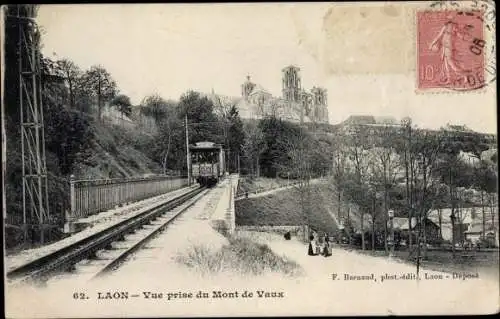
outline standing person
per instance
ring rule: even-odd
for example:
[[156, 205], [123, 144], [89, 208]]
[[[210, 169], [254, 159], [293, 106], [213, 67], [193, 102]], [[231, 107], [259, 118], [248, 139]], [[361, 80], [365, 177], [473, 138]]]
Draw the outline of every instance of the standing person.
[[327, 235], [325, 235], [325, 241], [323, 251], [323, 255], [324, 257], [328, 257], [332, 255], [329, 239]]
[[285, 233], [284, 236], [285, 240], [290, 240], [291, 239], [291, 235], [290, 231], [289, 231]]
[[319, 239], [319, 237], [316, 241], [316, 255], [320, 255], [321, 253], [321, 243]]
[[309, 238], [309, 242], [308, 255], [311, 256], [315, 256], [317, 255], [314, 250], [315, 243], [314, 239], [314, 235], [310, 235]]

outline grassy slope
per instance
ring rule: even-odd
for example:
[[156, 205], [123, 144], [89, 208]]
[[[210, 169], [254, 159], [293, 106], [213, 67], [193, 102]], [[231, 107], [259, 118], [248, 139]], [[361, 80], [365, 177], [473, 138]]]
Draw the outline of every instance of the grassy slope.
[[[298, 225], [303, 224], [299, 193], [297, 189], [293, 189], [281, 191], [268, 196], [256, 198], [244, 199], [236, 202], [236, 225]], [[339, 229], [328, 211], [329, 209], [332, 213], [336, 213], [338, 206], [335, 189], [330, 185], [324, 184], [322, 185], [311, 185], [312, 193], [311, 197], [312, 213], [310, 217], [310, 225], [321, 231], [331, 232], [335, 232]]]
[[75, 165], [74, 174], [77, 178], [100, 178], [135, 177], [145, 174], [156, 173], [160, 172], [160, 166], [138, 149], [134, 147], [133, 141], [141, 133], [137, 131], [110, 124], [103, 124], [94, 126], [94, 138], [90, 152], [92, 155], [87, 159], [79, 162]]
[[194, 246], [176, 257], [176, 261], [205, 275], [209, 275], [218, 273], [226, 269], [229, 269], [241, 275], [260, 275], [271, 272], [279, 273], [288, 276], [294, 277], [303, 274], [303, 269], [295, 262], [283, 256], [279, 256], [270, 249], [268, 245], [255, 242], [249, 238], [235, 236], [229, 238], [229, 244], [226, 244], [217, 251], [210, 251], [207, 247], [201, 246]]
[[[238, 186], [238, 193], [243, 193], [247, 191], [250, 193], [255, 192], [264, 189], [269, 189], [274, 188], [280, 186], [286, 186], [289, 180], [285, 179], [275, 178], [277, 179], [262, 177], [256, 178], [243, 178], [240, 182]], [[290, 180], [290, 182], [294, 182], [294, 180]]]

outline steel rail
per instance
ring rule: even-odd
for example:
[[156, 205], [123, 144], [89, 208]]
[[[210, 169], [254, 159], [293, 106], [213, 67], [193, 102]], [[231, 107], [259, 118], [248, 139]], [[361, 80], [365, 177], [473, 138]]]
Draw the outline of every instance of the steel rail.
[[[163, 222], [155, 227], [141, 239], [130, 247], [126, 248], [121, 254], [116, 257], [96, 273], [90, 280], [94, 280], [101, 277], [107, 273], [118, 268], [123, 260], [134, 252], [142, 247], [160, 232], [164, 230], [167, 226], [185, 211], [197, 202], [199, 198], [193, 195], [191, 203], [188, 199], [186, 206], [182, 208], [167, 220]], [[178, 206], [186, 204], [185, 202]]]
[[168, 210], [171, 210], [187, 201], [201, 192], [206, 188], [199, 188], [147, 210], [88, 237], [82, 239], [61, 249], [44, 256], [12, 270], [7, 273], [7, 279], [16, 283], [34, 281], [38, 279], [43, 281], [49, 278], [51, 273], [60, 271], [70, 269], [79, 261], [93, 257], [96, 252], [109, 246], [113, 242], [123, 238], [126, 234], [131, 232], [157, 218]]

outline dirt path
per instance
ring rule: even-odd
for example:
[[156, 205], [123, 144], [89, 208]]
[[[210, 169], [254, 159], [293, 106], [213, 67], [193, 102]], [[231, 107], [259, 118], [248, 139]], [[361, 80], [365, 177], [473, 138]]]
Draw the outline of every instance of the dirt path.
[[[296, 240], [286, 241], [282, 236], [260, 233], [246, 232], [246, 236], [267, 244], [277, 253], [297, 262], [303, 267], [306, 273], [305, 279], [311, 284], [301, 288], [310, 292], [314, 299], [318, 299], [321, 294], [330, 295], [336, 302], [341, 304], [337, 309], [343, 314], [392, 314], [469, 313], [489, 311], [497, 311], [499, 303], [498, 282], [491, 278], [484, 278], [464, 280], [454, 279], [452, 274], [422, 269], [420, 273], [421, 281], [403, 279], [404, 274], [409, 279], [416, 271], [415, 267], [393, 259], [368, 256], [338, 248], [333, 248], [332, 257], [314, 256], [307, 256], [307, 245]], [[369, 276], [373, 274], [374, 280], [345, 280], [345, 276]], [[430, 277], [443, 278], [431, 280]], [[388, 279], [394, 276], [399, 279]], [[332, 281], [332, 275], [337, 279]]]
[[[247, 198], [245, 195], [237, 197], [234, 201], [237, 201], [245, 199], [256, 198], [271, 195], [271, 194], [296, 187], [296, 185], [288, 185], [286, 186], [280, 187], [256, 193], [249, 193]], [[310, 181], [310, 184], [314, 185], [315, 184], [324, 183], [325, 181], [326, 180], [318, 179], [314, 179]]]
[[[331, 257], [307, 256], [307, 245], [294, 239], [287, 241], [278, 235], [255, 232], [239, 232], [240, 236], [249, 237], [256, 241], [269, 245], [274, 252], [298, 263], [304, 270], [303, 275], [298, 277], [286, 277], [280, 274], [268, 274], [261, 276], [244, 276], [235, 274], [229, 270], [207, 277], [172, 262], [172, 257], [189, 242], [212, 244], [214, 248], [224, 243], [225, 239], [208, 227], [204, 215], [199, 215], [197, 210], [181, 219], [136, 256], [137, 260], [123, 267], [119, 272], [93, 286], [70, 283], [66, 286], [62, 285], [51, 291], [42, 290], [22, 291], [18, 300], [29, 294], [15, 310], [30, 317], [68, 317], [68, 311], [81, 317], [210, 316], [247, 316], [328, 315], [345, 316], [381, 315], [470, 314], [495, 313], [499, 308], [499, 283], [485, 278], [462, 280], [447, 278], [445, 273], [422, 270], [420, 275], [442, 279], [429, 279], [418, 281], [409, 279], [415, 271], [414, 267], [393, 260], [368, 256], [335, 248]], [[121, 300], [97, 300], [98, 292], [126, 292], [137, 297]], [[257, 295], [262, 291], [279, 293], [280, 298], [262, 298]], [[88, 300], [72, 300], [73, 292], [83, 292], [90, 296]], [[161, 299], [145, 299], [144, 292], [162, 295]], [[218, 298], [212, 297], [219, 292], [236, 297]], [[206, 293], [208, 297], [196, 297], [200, 292]], [[253, 297], [241, 297], [245, 293], [252, 293]], [[398, 279], [388, 279], [384, 276], [393, 276]], [[182, 297], [169, 298], [175, 294]]]

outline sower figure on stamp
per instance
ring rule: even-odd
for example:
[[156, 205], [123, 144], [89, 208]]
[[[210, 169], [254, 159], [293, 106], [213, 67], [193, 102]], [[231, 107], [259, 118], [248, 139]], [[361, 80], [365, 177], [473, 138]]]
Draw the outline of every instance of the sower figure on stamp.
[[456, 58], [455, 42], [457, 39], [458, 35], [465, 36], [459, 30], [456, 22], [454, 22], [452, 16], [447, 16], [448, 20], [442, 28], [437, 36], [430, 45], [429, 49], [434, 52], [435, 52], [441, 49], [442, 73], [444, 79], [444, 83], [448, 84], [452, 82], [450, 69], [454, 71], [456, 75], [463, 78], [465, 83], [467, 80], [467, 73], [471, 70], [466, 70], [460, 66]]

